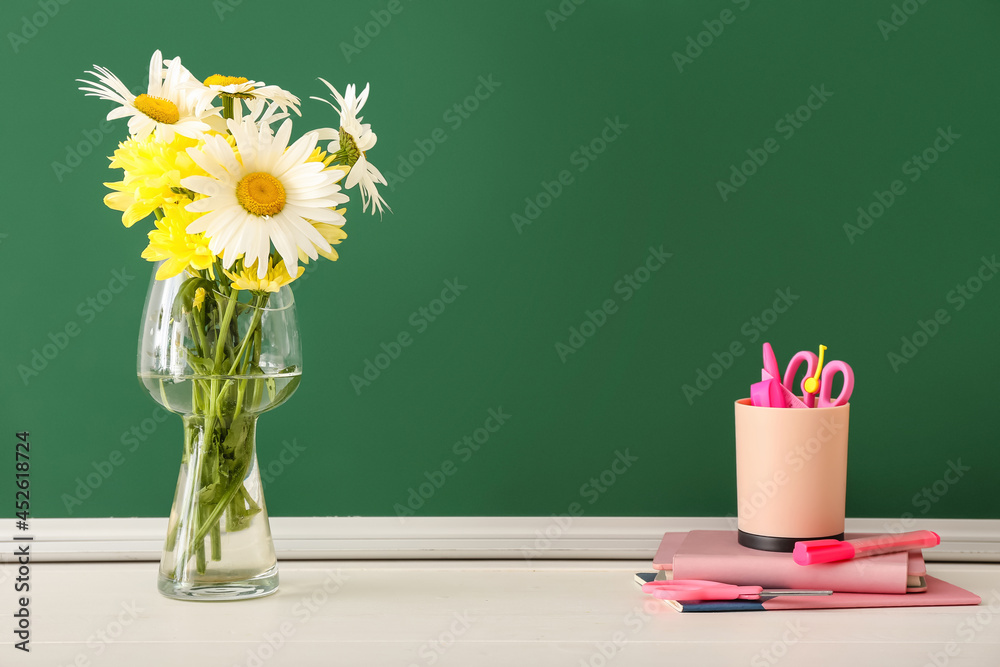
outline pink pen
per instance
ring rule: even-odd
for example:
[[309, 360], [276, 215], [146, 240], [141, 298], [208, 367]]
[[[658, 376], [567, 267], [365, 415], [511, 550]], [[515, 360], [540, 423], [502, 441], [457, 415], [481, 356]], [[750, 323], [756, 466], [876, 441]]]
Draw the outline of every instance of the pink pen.
[[921, 530], [900, 534], [889, 534], [843, 541], [831, 540], [798, 541], [794, 544], [793, 559], [796, 564], [805, 565], [838, 561], [887, 553], [937, 546], [940, 542], [940, 536], [932, 531]]

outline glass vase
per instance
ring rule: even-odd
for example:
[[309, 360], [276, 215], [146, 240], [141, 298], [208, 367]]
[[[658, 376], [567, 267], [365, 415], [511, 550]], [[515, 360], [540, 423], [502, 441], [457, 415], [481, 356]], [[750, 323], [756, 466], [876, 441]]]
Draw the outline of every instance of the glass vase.
[[278, 571], [256, 456], [256, 428], [259, 415], [285, 402], [295, 390], [301, 377], [301, 353], [292, 292], [287, 285], [276, 292], [247, 292], [206, 279], [205, 275], [182, 274], [165, 280], [150, 280], [139, 343], [138, 374], [143, 385], [161, 406], [183, 417], [184, 431], [181, 464], [159, 569], [158, 588], [167, 597], [189, 600], [230, 600], [265, 596], [278, 590]]

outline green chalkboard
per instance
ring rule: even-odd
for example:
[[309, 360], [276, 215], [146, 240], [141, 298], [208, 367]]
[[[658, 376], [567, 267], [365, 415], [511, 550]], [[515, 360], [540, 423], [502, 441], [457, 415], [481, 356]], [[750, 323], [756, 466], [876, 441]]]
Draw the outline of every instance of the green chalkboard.
[[1000, 7], [992, 2], [603, 1], [478, 2], [389, 0], [350, 2], [231, 0], [162, 3], [4, 0], [0, 14], [6, 107], [0, 259], [4, 268], [2, 431], [8, 450], [0, 475], [1, 514], [13, 516], [15, 432], [31, 432], [32, 514], [46, 517], [163, 516], [169, 509], [181, 456], [181, 419], [161, 412], [135, 379], [135, 340], [152, 266], [140, 258], [150, 220], [127, 230], [102, 202], [105, 181], [119, 180], [105, 160], [126, 132], [124, 122], [104, 123], [109, 104], [81, 95], [74, 81], [97, 62], [135, 86], [143, 81], [153, 49], [178, 57], [197, 75], [239, 74], [283, 86], [304, 99], [295, 132], [336, 123], [329, 107], [306, 98], [326, 92], [318, 79], [373, 86], [364, 115], [380, 138], [368, 157], [392, 182], [382, 190], [393, 211], [380, 220], [350, 208], [340, 261], [311, 270], [295, 287], [306, 364], [302, 384], [290, 402], [260, 419], [258, 445], [271, 515], [551, 515], [577, 504], [588, 515], [730, 516], [736, 512], [732, 405], [759, 376], [761, 343], [771, 341], [781, 360], [821, 344], [854, 367], [847, 511], [850, 516], [1000, 518], [997, 391], [1000, 278], [998, 82]]

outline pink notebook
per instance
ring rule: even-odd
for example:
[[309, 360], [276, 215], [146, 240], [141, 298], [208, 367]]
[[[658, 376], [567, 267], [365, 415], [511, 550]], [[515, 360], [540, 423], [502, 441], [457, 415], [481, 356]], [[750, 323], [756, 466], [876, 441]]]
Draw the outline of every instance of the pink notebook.
[[892, 553], [855, 560], [806, 566], [795, 565], [791, 554], [754, 550], [738, 544], [735, 531], [691, 531], [687, 533], [666, 533], [654, 561], [656, 569], [672, 569], [674, 579], [702, 579], [742, 585], [759, 585], [768, 588], [801, 588], [826, 589], [848, 593], [889, 594], [907, 594], [907, 576], [921, 576], [927, 574], [920, 551]]

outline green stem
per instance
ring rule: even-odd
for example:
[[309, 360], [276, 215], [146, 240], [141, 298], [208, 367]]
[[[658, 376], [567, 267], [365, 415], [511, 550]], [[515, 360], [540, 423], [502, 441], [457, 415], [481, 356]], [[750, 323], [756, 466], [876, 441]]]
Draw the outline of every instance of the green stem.
[[232, 376], [240, 364], [241, 359], [246, 351], [256, 329], [261, 322], [263, 310], [261, 306], [261, 302], [264, 297], [256, 296], [254, 304], [254, 314], [252, 322], [248, 331], [242, 342], [239, 350], [236, 355], [227, 375]]
[[221, 529], [217, 521], [212, 527], [210, 532], [211, 550], [211, 561], [220, 561], [222, 557], [221, 552]]
[[[198, 574], [204, 575], [206, 571], [206, 561], [204, 539], [204, 535], [199, 539], [196, 538], [195, 552], [196, 558], [196, 570]], [[198, 513], [200, 514], [200, 509]]]
[[216, 346], [213, 374], [218, 375], [222, 367], [222, 355], [226, 336], [227, 338], [230, 322], [238, 299], [232, 295], [229, 298], [225, 313], [222, 321]]

